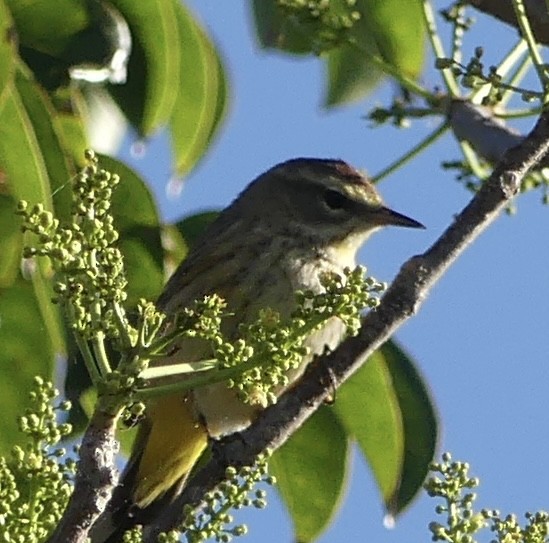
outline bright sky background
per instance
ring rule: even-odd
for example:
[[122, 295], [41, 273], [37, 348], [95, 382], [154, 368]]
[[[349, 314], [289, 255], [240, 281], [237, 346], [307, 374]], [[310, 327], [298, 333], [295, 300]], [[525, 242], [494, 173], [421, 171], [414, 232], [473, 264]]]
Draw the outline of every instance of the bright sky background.
[[[414, 356], [430, 388], [440, 414], [442, 428], [441, 451], [450, 450], [454, 457], [471, 462], [473, 473], [481, 478], [479, 506], [520, 514], [527, 510], [546, 509], [549, 485], [547, 402], [549, 391], [549, 252], [547, 242], [549, 216], [538, 191], [519, 198], [516, 216], [502, 216], [453, 266], [431, 293], [418, 314], [396, 336]], [[392, 90], [389, 84], [361, 104], [328, 112], [322, 109], [323, 65], [316, 59], [297, 59], [258, 50], [246, 1], [190, 0], [186, 1], [214, 37], [223, 55], [230, 82], [231, 102], [226, 123], [204, 161], [188, 179], [179, 198], [166, 197], [166, 185], [171, 173], [167, 145], [161, 136], [148, 144], [144, 157], [131, 163], [154, 183], [161, 211], [168, 221], [206, 208], [225, 207], [250, 180], [277, 162], [299, 156], [340, 158], [376, 174], [440, 122], [423, 121], [404, 131], [388, 127], [371, 130], [362, 116], [375, 104], [389, 103]], [[452, 176], [439, 168], [441, 161], [459, 158], [456, 144], [448, 136], [416, 160], [384, 181], [379, 188], [390, 206], [425, 223], [427, 230], [388, 229], [376, 235], [363, 251], [360, 259], [377, 279], [390, 281], [404, 260], [425, 250], [440, 234], [471, 196]], [[431, 540], [427, 525], [434, 517], [435, 501], [422, 496], [398, 520], [393, 531], [383, 528], [383, 510], [369, 470], [356, 456], [353, 463], [351, 484], [339, 516], [320, 542], [369, 541], [379, 543], [405, 543]], [[292, 541], [291, 525], [273, 491], [267, 509], [237, 516], [249, 523], [250, 533], [243, 541], [268, 543]], [[517, 33], [508, 30], [498, 31], [484, 21], [467, 41], [469, 53], [477, 45], [484, 44], [487, 57], [496, 60], [510, 48]], [[432, 88], [439, 83], [438, 75], [428, 68], [423, 83]], [[129, 158], [128, 145], [122, 156]]]

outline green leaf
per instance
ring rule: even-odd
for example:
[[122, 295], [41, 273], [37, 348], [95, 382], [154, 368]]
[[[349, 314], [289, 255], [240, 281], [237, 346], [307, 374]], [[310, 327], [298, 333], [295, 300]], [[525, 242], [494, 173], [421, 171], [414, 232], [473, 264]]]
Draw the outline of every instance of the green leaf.
[[84, 121], [88, 112], [85, 100], [80, 89], [73, 85], [62, 92], [58, 89], [55, 96], [56, 100], [54, 106], [56, 110], [56, 122], [59, 128], [61, 140], [66, 153], [70, 156], [79, 167], [84, 167], [84, 151], [90, 147]]
[[149, 0], [145, 2], [135, 2], [135, 0], [113, 0], [113, 4], [127, 21], [131, 31], [133, 43], [128, 69], [128, 79], [125, 85], [110, 85], [109, 90], [126, 116], [141, 136], [149, 136], [157, 129], [169, 121], [174, 107], [180, 81], [180, 61], [181, 39], [177, 22], [178, 3], [174, 0]]
[[328, 525], [338, 507], [345, 485], [348, 463], [349, 444], [344, 430], [330, 407], [322, 406], [290, 439], [287, 443], [274, 453], [270, 461], [270, 472], [277, 477], [277, 487], [293, 521], [296, 541], [306, 543], [315, 540]]
[[[328, 14], [336, 16], [358, 12], [360, 16], [347, 31], [339, 36], [321, 22], [321, 18], [312, 16], [304, 3], [299, 15], [287, 16], [274, 0], [253, 0], [253, 11], [257, 34], [262, 47], [275, 48], [294, 54], [317, 54], [319, 47], [327, 64], [327, 88], [325, 102], [326, 106], [333, 106], [361, 98], [373, 89], [385, 76], [378, 63], [372, 61], [372, 55], [389, 64], [408, 77], [417, 77], [422, 69], [424, 54], [424, 30], [420, 0], [358, 0], [351, 6], [338, 0], [326, 4]], [[323, 38], [331, 35], [336, 38], [331, 49], [326, 49], [330, 41]]]
[[395, 341], [391, 340], [381, 348], [381, 352], [385, 359], [386, 365], [391, 374], [393, 384], [399, 403], [402, 416], [405, 443], [404, 458], [400, 483], [394, 494], [387, 501], [388, 511], [392, 514], [396, 514], [402, 511], [412, 500], [421, 488], [427, 474], [429, 464], [435, 456], [438, 434], [438, 423], [436, 411], [425, 383], [411, 358]]
[[175, 224], [175, 226], [182, 236], [188, 248], [191, 248], [209, 225], [218, 217], [220, 211], [215, 211], [205, 211], [185, 218]]
[[337, 392], [334, 409], [349, 436], [356, 439], [360, 449], [367, 459], [384, 500], [388, 501], [398, 488], [404, 457], [404, 433], [398, 399], [393, 387], [390, 373], [387, 369], [383, 355], [377, 350], [368, 360]]
[[19, 277], [10, 288], [0, 290], [0, 346], [0, 381], [2, 385], [2, 417], [0, 417], [0, 454], [5, 455], [20, 438], [17, 428], [17, 417], [23, 414], [28, 404], [27, 393], [31, 389], [34, 375], [41, 375], [50, 378], [53, 367], [55, 350], [51, 342], [36, 299], [32, 283]]
[[[48, 127], [42, 123], [47, 121], [40, 98], [34, 92], [22, 72], [17, 74], [15, 81], [8, 87], [6, 97], [0, 111], [0, 161], [7, 180], [6, 184], [7, 190], [16, 200], [24, 199], [32, 203], [42, 203], [46, 209], [52, 210], [52, 202], [47, 164], [52, 165], [54, 161], [46, 163], [41, 145], [48, 146], [49, 142], [38, 141], [46, 133], [50, 134]], [[44, 336], [44, 329], [48, 337], [47, 341], [52, 345], [56, 354], [62, 357], [66, 351], [64, 334], [61, 324], [59, 309], [51, 304], [52, 293], [47, 262], [39, 260], [36, 267], [30, 271], [31, 283], [34, 289], [36, 312], [40, 316], [42, 337]], [[34, 99], [38, 101], [27, 108], [27, 101]]]
[[[355, 8], [363, 15], [361, 21], [367, 22], [368, 30], [373, 37], [383, 59], [395, 67], [402, 73], [410, 77], [417, 77], [420, 73], [423, 65], [424, 55], [424, 25], [420, 0], [358, 0]], [[360, 35], [355, 35], [356, 39], [360, 41]]]
[[15, 70], [15, 61], [17, 53], [16, 38], [13, 28], [13, 21], [10, 13], [4, 0], [0, 0], [0, 34], [3, 38], [0, 41], [0, 109], [3, 99], [4, 93], [13, 78]]
[[48, 176], [53, 194], [53, 200], [56, 213], [59, 218], [68, 218], [70, 213], [71, 201], [70, 180], [76, 172], [74, 163], [68, 155], [60, 139], [61, 127], [58, 122], [57, 115], [47, 95], [36, 83], [26, 67], [22, 66], [16, 71], [16, 87], [29, 118], [41, 152]]
[[189, 247], [182, 235], [175, 225], [164, 225], [162, 229], [162, 235], [164, 250], [164, 263], [167, 277], [169, 277], [188, 254]]
[[425, 386], [410, 357], [393, 341], [389, 341], [368, 360], [338, 391], [334, 409], [350, 437], [356, 438], [361, 451], [367, 459], [382, 495], [388, 512], [393, 515], [400, 513], [411, 501], [420, 489], [427, 473], [428, 467], [434, 456], [437, 436], [437, 423], [434, 409]]
[[86, 5], [86, 0], [55, 0], [55, 9], [52, 9], [51, 0], [6, 0], [15, 22], [20, 43], [39, 52], [52, 56], [56, 56], [62, 53], [68, 46], [73, 36], [88, 25], [88, 11]]
[[361, 40], [360, 47], [356, 45], [344, 45], [325, 54], [327, 69], [327, 88], [324, 103], [327, 107], [338, 105], [358, 100], [377, 86], [383, 78], [383, 73], [373, 65], [364, 51], [377, 55], [378, 51], [375, 42], [368, 34], [364, 34]]
[[9, 192], [17, 199], [24, 199], [32, 203], [42, 202], [46, 209], [52, 210], [51, 194], [46, 166], [34, 128], [20, 95], [14, 83], [6, 88], [5, 97], [0, 110], [0, 161]]
[[424, 33], [420, 2], [416, 0], [358, 0], [354, 8], [362, 15], [350, 31], [350, 37], [353, 42], [328, 53], [327, 57], [328, 73], [328, 87], [325, 103], [328, 107], [358, 100], [372, 90], [382, 79], [384, 74], [371, 59], [371, 55], [376, 55], [405, 75], [411, 77], [417, 77], [421, 71], [424, 55]]
[[170, 122], [170, 130], [175, 158], [177, 175], [184, 175], [192, 169], [203, 155], [221, 121], [226, 108], [227, 94], [225, 77], [221, 61], [213, 44], [206, 33], [194, 19], [186, 8], [181, 4], [176, 11], [181, 43], [181, 61], [177, 97]]
[[23, 236], [21, 229], [20, 221], [15, 217], [16, 200], [8, 194], [0, 194], [0, 230], [1, 234], [0, 239], [0, 288], [10, 286], [15, 280], [19, 270], [21, 259], [21, 255]]

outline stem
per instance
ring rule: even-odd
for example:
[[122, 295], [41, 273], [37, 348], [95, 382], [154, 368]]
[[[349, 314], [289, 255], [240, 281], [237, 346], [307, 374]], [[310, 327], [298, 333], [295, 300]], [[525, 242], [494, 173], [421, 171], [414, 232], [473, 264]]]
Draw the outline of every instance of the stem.
[[119, 303], [115, 302], [113, 304], [113, 312], [114, 320], [117, 329], [119, 333], [122, 345], [126, 348], [131, 348], [135, 347], [136, 342], [134, 337], [133, 339], [128, 330], [133, 330], [130, 325], [126, 318], [125, 310], [123, 308]]
[[465, 159], [467, 163], [470, 167], [473, 174], [480, 180], [484, 180], [490, 172], [484, 167], [483, 167], [478, 158], [478, 155], [467, 141], [460, 141], [459, 143], [463, 154]]
[[[448, 58], [445, 52], [436, 27], [435, 17], [432, 8], [430, 0], [423, 0], [422, 2], [424, 21], [433, 52], [436, 58]], [[460, 97], [460, 92], [458, 83], [452, 72], [448, 67], [441, 70], [441, 71], [448, 93], [453, 97]]]
[[[258, 351], [246, 361], [230, 367], [215, 367], [216, 359], [199, 361], [204, 364], [212, 363], [213, 368], [198, 369], [199, 374], [185, 379], [180, 379], [175, 382], [157, 386], [151, 385], [137, 390], [135, 396], [138, 400], [178, 392], [183, 392], [200, 387], [227, 381], [240, 376], [247, 371], [256, 368], [263, 368], [272, 363], [272, 356], [263, 356], [264, 352]], [[292, 341], [296, 344], [302, 345], [305, 338], [315, 331], [329, 319], [336, 316], [332, 314], [324, 315], [313, 316], [306, 324], [296, 331]], [[145, 376], [161, 379], [170, 375], [176, 375], [189, 372], [185, 369], [193, 363], [183, 363], [147, 369], [140, 377], [145, 378]], [[163, 372], [163, 368], [167, 368], [167, 373]]]
[[[527, 68], [530, 61], [530, 56], [525, 55], [518, 69], [514, 73], [510, 80], [504, 83], [503, 81], [497, 84], [499, 87], [504, 89], [505, 99], [498, 103], [502, 106], [508, 101], [513, 94], [517, 93], [534, 92], [517, 86], [517, 83], [521, 81], [525, 73], [522, 69], [526, 63]], [[520, 39], [499, 64], [497, 70], [497, 74], [503, 78], [507, 76], [510, 71], [518, 61], [521, 56], [526, 52], [528, 48], [525, 39]], [[481, 98], [487, 94], [487, 90], [483, 86], [471, 93], [470, 99], [476, 103], [481, 103]], [[484, 79], [489, 83], [491, 81]], [[540, 97], [543, 95], [540, 92]]]
[[74, 335], [77, 345], [82, 355], [87, 369], [93, 384], [97, 384], [100, 380], [102, 376], [99, 371], [96, 364], [95, 359], [91, 351], [88, 343], [79, 333], [75, 332]]
[[[497, 71], [501, 76], [505, 77], [510, 71], [517, 62], [521, 56], [525, 54], [528, 48], [526, 41], [524, 39], [520, 39], [499, 64]], [[528, 55], [526, 58], [529, 59]]]
[[512, 0], [513, 8], [521, 31], [527, 43], [529, 51], [541, 84], [544, 91], [547, 89], [548, 83], [545, 67], [532, 31], [529, 22], [523, 0]]
[[47, 267], [47, 263], [39, 260], [37, 264], [38, 269], [31, 273], [31, 280], [42, 321], [47, 331], [46, 336], [49, 340], [56, 355], [61, 355], [66, 356], [66, 341], [62, 323], [62, 317], [55, 305], [51, 303], [52, 292], [51, 287], [46, 277], [48, 277]]
[[[525, 55], [521, 62], [516, 69], [513, 74], [510, 78], [508, 82], [511, 86], [515, 87], [519, 82], [523, 80], [531, 65], [531, 58], [529, 55]], [[505, 89], [502, 95], [502, 99], [499, 103], [503, 108], [508, 104], [514, 93], [511, 89]], [[542, 109], [538, 109], [535, 113], [539, 113]], [[523, 40], [520, 41], [526, 45], [526, 42]]]
[[181, 375], [190, 373], [201, 372], [214, 369], [218, 365], [218, 361], [216, 359], [200, 360], [199, 362], [164, 365], [153, 367], [149, 367], [140, 373], [139, 377], [144, 380], [148, 381], [167, 377], [175, 375]]
[[[101, 375], [97, 367], [95, 359], [88, 342], [80, 333], [75, 330], [72, 333], [83, 359], [93, 384], [99, 383]], [[76, 319], [74, 315], [74, 307], [69, 303], [65, 303], [64, 307], [68, 322], [72, 324], [76, 322]]]
[[465, 11], [465, 5], [460, 5], [457, 7], [458, 13], [455, 20], [453, 25], [452, 40], [452, 54], [451, 58], [456, 62], [460, 63], [462, 59], [462, 46], [463, 42], [464, 28], [459, 22], [463, 15]]
[[434, 131], [429, 134], [426, 138], [412, 148], [406, 153], [399, 158], [373, 177], [371, 180], [373, 183], [377, 183], [387, 176], [392, 173], [419, 154], [426, 148], [429, 146], [445, 133], [448, 129], [449, 125], [447, 121], [445, 121]]
[[522, 118], [529, 117], [533, 115], [539, 115], [542, 110], [542, 106], [534, 108], [527, 108], [523, 109], [500, 112], [495, 111], [494, 116], [501, 119], [509, 119]]
[[112, 369], [109, 362], [108, 356], [105, 349], [105, 335], [103, 331], [98, 331], [96, 336], [92, 341], [92, 346], [93, 352], [95, 356], [95, 361], [98, 367], [99, 375], [104, 376], [111, 373]]
[[115, 435], [117, 421], [120, 415], [121, 409], [116, 412], [105, 410], [98, 404], [91, 419], [80, 446], [78, 468], [74, 484], [74, 490], [61, 520], [54, 532], [48, 539], [47, 543], [85, 543], [89, 540], [88, 536], [90, 528], [105, 509], [110, 498], [113, 490], [118, 481], [118, 474], [116, 468], [116, 456], [119, 447]]

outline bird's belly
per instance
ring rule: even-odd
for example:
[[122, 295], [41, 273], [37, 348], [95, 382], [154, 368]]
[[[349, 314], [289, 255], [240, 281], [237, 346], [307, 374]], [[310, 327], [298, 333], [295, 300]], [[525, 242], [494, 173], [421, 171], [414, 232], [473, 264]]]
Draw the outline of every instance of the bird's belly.
[[[194, 404], [198, 413], [205, 424], [211, 437], [216, 438], [243, 430], [249, 426], [262, 406], [246, 404], [237, 395], [237, 391], [228, 388], [224, 382], [199, 388], [193, 391]], [[318, 293], [324, 290], [318, 279], [319, 263], [314, 264], [298, 265], [293, 269], [285, 270], [284, 277], [272, 277], [262, 283], [262, 295], [257, 297], [252, 308], [248, 307], [246, 320], [257, 318], [257, 311], [261, 308], [269, 307], [279, 312], [283, 319], [288, 318], [295, 307], [295, 290], [306, 289]], [[310, 351], [310, 355], [304, 358], [299, 367], [288, 372], [289, 384], [275, 391], [277, 397], [281, 394], [299, 379], [314, 356], [322, 353], [326, 348], [333, 349], [338, 345], [344, 335], [344, 325], [338, 318], [331, 318], [322, 329], [314, 333], [306, 340], [305, 345]], [[341, 270], [330, 263], [323, 263], [322, 268], [326, 271], [335, 271], [341, 274]]]

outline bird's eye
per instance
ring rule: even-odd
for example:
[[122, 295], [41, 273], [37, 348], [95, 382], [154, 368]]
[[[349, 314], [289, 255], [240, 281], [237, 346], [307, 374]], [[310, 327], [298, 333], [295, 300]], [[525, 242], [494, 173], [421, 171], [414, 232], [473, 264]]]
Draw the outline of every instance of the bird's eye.
[[348, 206], [349, 202], [347, 198], [342, 194], [338, 191], [329, 189], [324, 192], [323, 198], [325, 203], [330, 209], [335, 210], [339, 210], [344, 208]]

